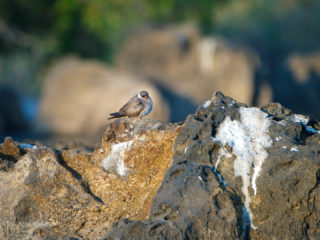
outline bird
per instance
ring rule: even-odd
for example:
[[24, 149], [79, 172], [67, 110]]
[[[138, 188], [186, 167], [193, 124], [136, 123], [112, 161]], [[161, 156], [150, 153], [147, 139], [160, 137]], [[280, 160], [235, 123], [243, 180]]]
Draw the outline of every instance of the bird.
[[111, 117], [107, 118], [110, 119], [119, 118], [127, 116], [130, 117], [138, 117], [142, 118], [144, 116], [148, 115], [151, 111], [153, 107], [153, 102], [149, 95], [147, 91], [143, 90], [144, 91], [141, 91], [130, 99], [126, 104], [122, 106], [118, 112], [110, 113]]

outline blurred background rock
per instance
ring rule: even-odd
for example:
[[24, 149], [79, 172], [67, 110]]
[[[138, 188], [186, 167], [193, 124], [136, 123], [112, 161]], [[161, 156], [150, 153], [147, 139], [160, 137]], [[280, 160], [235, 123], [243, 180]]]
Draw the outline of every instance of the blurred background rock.
[[150, 95], [155, 103], [153, 110], [149, 116], [152, 118], [166, 122], [168, 119], [168, 105], [164, 100], [158, 90], [149, 82], [138, 79], [133, 76], [107, 68], [104, 64], [91, 60], [83, 60], [73, 57], [68, 57], [59, 60], [49, 68], [51, 70], [46, 74], [42, 97], [39, 102], [40, 104], [35, 126], [38, 131], [68, 136], [75, 136], [79, 135], [88, 136], [93, 136], [102, 135], [107, 122], [105, 118], [109, 117], [109, 113], [117, 111], [133, 96], [138, 93], [141, 89], [148, 89]]
[[42, 0], [22, 1], [0, 0], [0, 136], [12, 135], [18, 140], [51, 139], [59, 136], [98, 139], [107, 122], [108, 113], [115, 111], [140, 89], [148, 89], [155, 103], [154, 113], [148, 117], [165, 121], [181, 121], [201, 103], [210, 98], [215, 89], [225, 94], [249, 105], [263, 105], [272, 101], [280, 103], [298, 113], [308, 114], [320, 120], [320, 2], [315, 0], [237, 0], [217, 1], [173, 0], [156, 1], [136, 0], [95, 0], [91, 1], [71, 0]]

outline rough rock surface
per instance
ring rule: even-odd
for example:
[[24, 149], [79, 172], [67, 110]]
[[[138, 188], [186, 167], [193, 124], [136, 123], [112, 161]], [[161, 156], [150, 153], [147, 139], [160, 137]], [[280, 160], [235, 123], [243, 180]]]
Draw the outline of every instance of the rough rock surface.
[[211, 100], [200, 106], [195, 114], [189, 115], [183, 125], [164, 124], [153, 120], [126, 119], [115, 120], [107, 126], [100, 148], [89, 154], [72, 150], [58, 151], [39, 145], [35, 146], [13, 142], [9, 137], [0, 147], [0, 239], [147, 239], [320, 239], [320, 123], [309, 117], [296, 114], [276, 103], [270, 104], [262, 108], [251, 108], [217, 92]]
[[[172, 146], [180, 126], [176, 125], [165, 125], [160, 122], [152, 120], [126, 119], [113, 121], [108, 127], [102, 140], [102, 146], [91, 154], [87, 154], [72, 150], [59, 151], [40, 145], [33, 145], [16, 143], [9, 137], [0, 147], [0, 239], [68, 239], [72, 238], [91, 239], [99, 239], [110, 229], [113, 222], [122, 218], [143, 219], [148, 217], [152, 200], [162, 181], [164, 174], [171, 164], [173, 151]], [[106, 172], [102, 170], [101, 162], [110, 152], [112, 146], [132, 139], [132, 147], [124, 152], [122, 156], [118, 156], [118, 161], [123, 161], [127, 171], [126, 175], [121, 177], [115, 172]]]
[[[144, 221], [131, 221], [126, 219], [117, 223], [110, 232], [106, 235], [105, 239], [318, 239], [320, 235], [319, 227], [320, 211], [320, 125], [315, 121], [304, 116], [294, 114], [289, 110], [284, 108], [279, 104], [271, 104], [263, 109], [264, 113], [258, 109], [246, 108], [245, 104], [240, 104], [218, 92], [209, 104], [200, 107], [196, 113], [188, 117], [175, 142], [173, 162], [171, 167], [166, 173], [162, 185], [154, 199], [149, 219]], [[253, 129], [243, 121], [246, 111], [253, 112], [252, 119]], [[230, 123], [225, 135], [220, 137], [222, 123]], [[260, 145], [264, 135], [267, 135], [268, 148], [264, 148]], [[223, 145], [224, 137], [230, 137], [231, 141]], [[244, 174], [236, 176], [239, 171], [239, 165]], [[258, 127], [254, 124], [267, 123]], [[238, 136], [242, 130], [245, 134]], [[266, 127], [266, 131], [258, 132]], [[231, 127], [237, 127], [235, 132]]]
[[84, 60], [69, 57], [60, 60], [52, 66], [45, 77], [45, 83], [44, 92], [41, 100], [39, 106], [38, 120], [36, 126], [39, 130], [52, 132], [53, 134], [65, 136], [99, 136], [105, 127], [107, 118], [109, 113], [117, 111], [134, 95], [141, 90], [147, 90], [155, 103], [153, 110], [149, 116], [152, 119], [164, 121], [168, 121], [168, 106], [154, 86], [131, 75], [110, 68], [96, 61]]

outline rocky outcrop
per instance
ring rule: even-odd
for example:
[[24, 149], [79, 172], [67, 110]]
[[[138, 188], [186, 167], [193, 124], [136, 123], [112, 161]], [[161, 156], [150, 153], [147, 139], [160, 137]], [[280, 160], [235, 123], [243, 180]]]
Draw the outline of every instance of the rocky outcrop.
[[71, 136], [99, 136], [105, 127], [107, 118], [109, 113], [117, 111], [134, 95], [141, 90], [147, 90], [155, 103], [149, 118], [166, 122], [168, 119], [168, 106], [154, 86], [131, 75], [109, 68], [102, 64], [95, 61], [85, 60], [69, 57], [61, 60], [52, 66], [45, 77], [45, 82], [43, 94], [39, 104], [38, 120], [35, 127], [40, 131], [45, 131], [53, 133], [54, 135]]
[[311, 239], [319, 239], [320, 199], [320, 123], [309, 117], [296, 114], [276, 103], [260, 108], [251, 108], [217, 92], [212, 99], [199, 106], [195, 114], [189, 115], [182, 125], [168, 124], [146, 119], [119, 119], [108, 124], [100, 147], [91, 153], [83, 153], [73, 150], [58, 151], [41, 145], [30, 145], [18, 143], [9, 138], [0, 146], [0, 239], [69, 239], [73, 238], [94, 239]]
[[[0, 239], [56, 239], [63, 238], [100, 239], [111, 227], [112, 223], [123, 218], [138, 219], [144, 219], [148, 217], [152, 200], [160, 185], [166, 170], [170, 167], [173, 151], [172, 146], [180, 126], [176, 125], [165, 125], [160, 122], [150, 120], [130, 119], [123, 119], [115, 121], [108, 126], [102, 141], [102, 147], [89, 154], [82, 153], [73, 150], [59, 151], [40, 145], [19, 144], [8, 138], [0, 147]], [[118, 161], [122, 163], [126, 173], [119, 176], [117, 171], [104, 172], [100, 163], [108, 156], [114, 154], [113, 147], [127, 141], [132, 141], [131, 148], [122, 149], [122, 154], [113, 157]]]
[[270, 239], [319, 239], [320, 200], [319, 190], [320, 176], [320, 125], [313, 120], [301, 115], [297, 115], [277, 104], [271, 104], [261, 110], [257, 108], [249, 108], [217, 92], [213, 100], [200, 107], [196, 113], [188, 117], [180, 131], [174, 146], [174, 155], [172, 165], [165, 175], [162, 185], [154, 199], [149, 219], [145, 221], [132, 221], [125, 219], [116, 224], [105, 239]]

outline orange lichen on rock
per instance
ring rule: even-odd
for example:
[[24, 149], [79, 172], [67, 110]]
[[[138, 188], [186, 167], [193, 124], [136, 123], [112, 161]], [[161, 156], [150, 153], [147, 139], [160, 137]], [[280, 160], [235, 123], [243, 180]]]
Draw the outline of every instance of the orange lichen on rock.
[[[64, 234], [71, 233], [79, 237], [84, 237], [90, 239], [95, 238], [100, 229], [97, 229], [93, 232], [88, 231], [86, 224], [93, 226], [99, 222], [107, 220], [105, 216], [101, 215], [98, 211], [101, 207], [101, 204], [93, 199], [85, 190], [83, 186], [83, 182], [76, 178], [71, 171], [66, 171], [66, 165], [59, 163], [60, 157], [53, 151], [49, 149], [42, 149], [32, 154], [31, 159], [35, 160], [29, 168], [30, 176], [37, 172], [37, 169], [48, 169], [44, 172], [38, 178], [27, 184], [26, 189], [29, 194], [28, 198], [41, 214], [42, 218], [46, 219], [46, 224], [40, 225], [35, 229], [35, 233], [43, 238], [60, 236]], [[94, 215], [96, 222], [88, 221]], [[92, 213], [93, 209], [97, 209], [96, 213]]]
[[[122, 218], [139, 219], [145, 219], [149, 216], [152, 200], [161, 184], [165, 173], [171, 165], [173, 150], [173, 144], [180, 128], [180, 126], [173, 125], [165, 130], [156, 129], [149, 131], [143, 131], [133, 136], [131, 147], [124, 152], [124, 158], [118, 161], [122, 160], [127, 171], [126, 176], [120, 176], [115, 172], [107, 172], [102, 170], [101, 161], [111, 153], [112, 145], [121, 143], [120, 140], [129, 140], [129, 135], [123, 138], [119, 138], [115, 141], [106, 135], [103, 140], [102, 148], [96, 150], [93, 154], [89, 155], [73, 153], [69, 151], [64, 151], [62, 155], [67, 165], [79, 173], [85, 182], [87, 182], [90, 189], [95, 196], [102, 200], [105, 205], [103, 212], [108, 216], [108, 220], [110, 224], [117, 220]], [[118, 126], [122, 133], [127, 131], [127, 124]]]
[[[143, 119], [120, 119], [108, 124], [100, 147], [92, 153], [69, 150], [60, 151], [41, 145], [34, 146], [25, 144], [18, 144], [10, 138], [6, 139], [5, 143], [0, 145], [0, 167], [0, 193], [0, 205], [7, 207], [0, 209], [0, 216], [11, 221], [3, 221], [5, 231], [0, 231], [0, 239], [21, 239], [21, 236], [32, 236], [29, 238], [46, 239], [56, 239], [63, 236], [70, 236], [85, 239], [101, 239], [111, 227], [113, 223], [123, 218], [138, 219], [145, 219], [149, 216], [152, 201], [162, 182], [165, 173], [171, 165], [173, 150], [173, 144], [181, 127], [176, 124], [164, 124], [158, 121]], [[121, 163], [122, 177], [117, 170], [107, 169], [103, 170], [102, 161], [108, 162], [110, 160], [117, 164]]]

